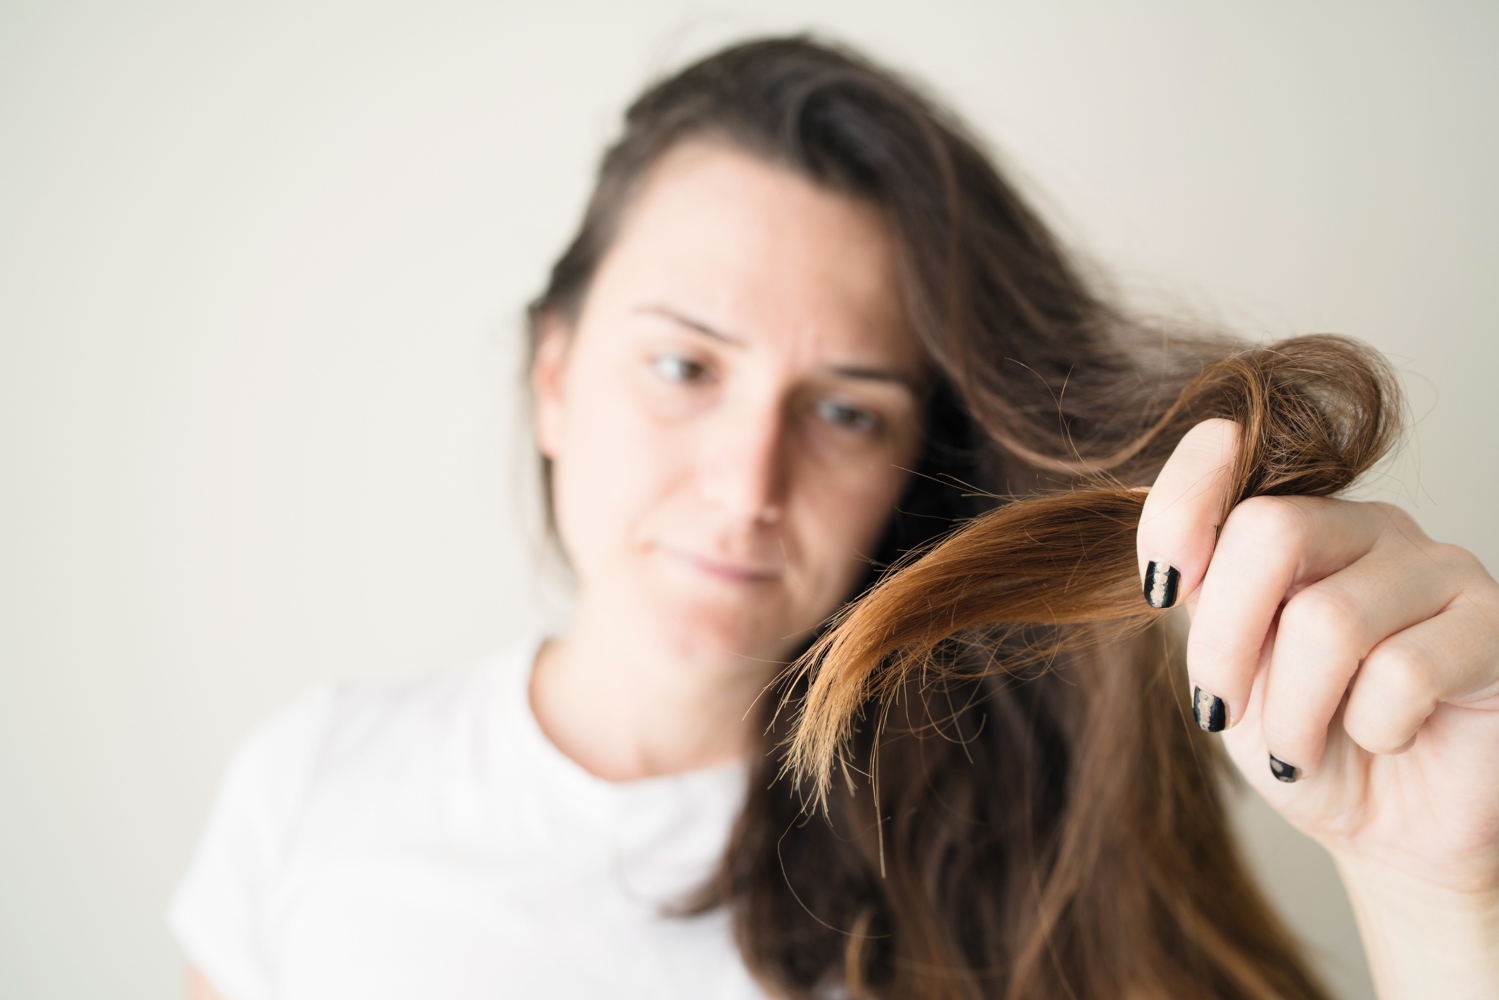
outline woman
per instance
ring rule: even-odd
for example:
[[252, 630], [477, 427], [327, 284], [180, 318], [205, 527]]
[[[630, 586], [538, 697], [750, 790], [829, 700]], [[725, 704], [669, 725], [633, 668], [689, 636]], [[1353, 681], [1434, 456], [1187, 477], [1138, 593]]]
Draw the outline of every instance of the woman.
[[1002, 496], [1063, 485], [1140, 435], [1190, 375], [1231, 345], [1144, 329], [1103, 303], [961, 127], [892, 74], [838, 49], [792, 38], [731, 47], [651, 89], [631, 108], [578, 233], [531, 312], [534, 415], [552, 529], [577, 578], [576, 615], [565, 637], [528, 642], [485, 666], [401, 685], [364, 683], [319, 691], [269, 724], [241, 751], [172, 914], [198, 997], [726, 996], [1317, 997], [1325, 995], [1243, 871], [1215, 792], [1213, 740], [1184, 722], [1187, 703], [1274, 807], [1333, 852], [1353, 898], [1382, 997], [1495, 995], [1499, 979], [1499, 588], [1469, 554], [1431, 541], [1390, 506], [1296, 497], [1245, 502], [1217, 526], [1219, 473], [1232, 456], [1239, 428], [1217, 420], [1107, 470], [1152, 491], [1138, 532], [1142, 566], [1155, 561], [1192, 616], [1184, 676], [1164, 670], [1166, 636], [1152, 634], [1100, 674], [1079, 658], [1029, 676], [912, 692], [883, 734], [860, 733], [856, 765], [880, 756], [879, 788], [850, 773], [827, 818], [810, 815], [782, 770], [783, 698], [798, 693], [785, 669], [835, 611], [894, 561]]

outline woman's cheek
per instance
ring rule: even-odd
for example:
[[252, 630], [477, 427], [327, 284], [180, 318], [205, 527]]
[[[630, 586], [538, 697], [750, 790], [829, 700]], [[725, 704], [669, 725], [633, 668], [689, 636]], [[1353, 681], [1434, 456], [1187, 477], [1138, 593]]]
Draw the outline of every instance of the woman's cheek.
[[845, 474], [815, 494], [812, 515], [817, 525], [807, 535], [822, 542], [819, 562], [826, 566], [835, 601], [843, 599], [866, 568], [893, 511], [906, 477], [905, 473], [893, 470], [889, 462], [870, 461]]
[[596, 386], [584, 381], [577, 385], [584, 400], [574, 413], [554, 473], [554, 496], [563, 540], [575, 570], [585, 580], [624, 556], [630, 544], [630, 524], [637, 521], [659, 475], [659, 445], [650, 420], [626, 399], [609, 398], [619, 387], [605, 383]]

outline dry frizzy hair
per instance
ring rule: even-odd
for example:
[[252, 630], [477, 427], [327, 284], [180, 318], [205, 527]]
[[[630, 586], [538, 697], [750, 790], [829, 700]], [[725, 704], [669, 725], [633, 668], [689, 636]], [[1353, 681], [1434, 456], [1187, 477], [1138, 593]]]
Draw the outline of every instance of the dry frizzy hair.
[[649, 87], [626, 112], [623, 134], [605, 154], [583, 222], [528, 312], [533, 353], [551, 324], [575, 319], [643, 181], [663, 155], [684, 141], [723, 143], [881, 212], [895, 246], [905, 317], [930, 371], [922, 455], [846, 611], [810, 609], [803, 643], [757, 710], [764, 725], [744, 805], [718, 871], [677, 912], [728, 911], [745, 966], [777, 997], [1050, 1000], [1191, 998], [1327, 1000], [1300, 948], [1256, 887], [1231, 835], [1219, 788], [1227, 765], [1215, 741], [1191, 724], [1179, 634], [1140, 598], [1132, 537], [1146, 487], [1193, 423], [1213, 416], [1240, 420], [1247, 445], [1234, 471], [1236, 495], [1331, 493], [1346, 485], [1389, 445], [1399, 408], [1382, 361], [1351, 341], [1312, 337], [1246, 353], [1225, 337], [1149, 324], [1110, 305], [965, 125], [905, 78], [838, 45], [796, 36], [746, 41], [713, 54]]
[[[1139, 635], [1163, 613], [1142, 602], [1134, 537], [1147, 492], [1118, 485], [1100, 485], [1020, 499], [981, 516], [891, 574], [845, 610], [804, 656], [797, 669], [813, 673], [799, 712], [785, 764], [825, 803], [835, 769], [858, 716], [872, 703], [884, 710], [913, 676], [928, 684], [972, 664], [944, 655], [953, 643], [991, 648], [983, 671], [1018, 673], [1064, 654]], [[1209, 418], [1233, 419], [1244, 429], [1218, 524], [1235, 504], [1256, 496], [1330, 496], [1347, 488], [1388, 453], [1399, 434], [1401, 405], [1398, 387], [1383, 357], [1357, 341], [1317, 334], [1235, 354], [1201, 371], [1145, 437], [1166, 433], [1178, 440], [1182, 429]]]

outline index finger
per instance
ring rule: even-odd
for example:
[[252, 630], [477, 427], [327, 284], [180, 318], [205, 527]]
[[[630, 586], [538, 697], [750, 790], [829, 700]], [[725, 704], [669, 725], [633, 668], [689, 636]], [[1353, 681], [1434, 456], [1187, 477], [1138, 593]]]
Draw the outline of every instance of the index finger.
[[1195, 425], [1182, 439], [1161, 470], [1144, 503], [1137, 533], [1137, 559], [1142, 577], [1144, 599], [1154, 607], [1167, 609], [1197, 590], [1205, 576], [1216, 542], [1218, 529], [1227, 503], [1231, 469], [1238, 451], [1242, 430], [1237, 422], [1216, 417]]

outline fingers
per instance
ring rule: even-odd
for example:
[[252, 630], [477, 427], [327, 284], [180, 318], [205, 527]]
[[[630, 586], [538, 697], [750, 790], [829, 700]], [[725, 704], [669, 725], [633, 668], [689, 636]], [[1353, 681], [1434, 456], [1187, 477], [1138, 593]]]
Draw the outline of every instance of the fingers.
[[1379, 642], [1363, 661], [1350, 692], [1343, 720], [1344, 729], [1357, 744], [1373, 753], [1399, 753], [1412, 746], [1423, 723], [1441, 702], [1472, 702], [1492, 699], [1499, 689], [1493, 665], [1499, 660], [1499, 636], [1495, 630], [1492, 610], [1463, 594], [1439, 614]]
[[1214, 418], [1196, 425], [1185, 435], [1164, 466], [1145, 501], [1137, 534], [1137, 556], [1144, 585], [1144, 597], [1156, 608], [1170, 607], [1197, 589], [1212, 559], [1220, 516], [1226, 504], [1230, 468], [1236, 455], [1242, 429], [1236, 422]]
[[[1455, 595], [1456, 581], [1435, 571], [1408, 542], [1382, 534], [1370, 552], [1349, 566], [1297, 591], [1282, 608], [1266, 686], [1261, 725], [1268, 752], [1282, 765], [1275, 775], [1286, 781], [1313, 773], [1320, 766], [1330, 724], [1360, 665], [1381, 642], [1399, 643], [1399, 635], [1440, 613]], [[1397, 743], [1385, 746], [1386, 751], [1400, 748], [1442, 695], [1439, 673], [1422, 673], [1421, 682], [1393, 692], [1395, 699], [1418, 693], [1419, 701], [1397, 709], [1397, 730], [1415, 713], [1414, 722]], [[1380, 669], [1394, 672], [1393, 660], [1383, 660]], [[1381, 683], [1375, 690], [1391, 691]]]
[[1468, 552], [1431, 542], [1405, 513], [1385, 505], [1302, 497], [1259, 497], [1240, 503], [1219, 526], [1242, 429], [1230, 420], [1212, 420], [1192, 428], [1167, 462], [1143, 506], [1136, 544], [1146, 601], [1159, 608], [1185, 602], [1194, 616], [1188, 640], [1188, 663], [1198, 724], [1213, 733], [1236, 724], [1252, 707], [1254, 733], [1237, 734], [1270, 752], [1272, 774], [1288, 782], [1316, 772], [1321, 765], [1329, 727], [1338, 716], [1349, 737], [1364, 750], [1384, 754], [1406, 749], [1439, 703], [1455, 701], [1499, 709], [1499, 587]]
[[[1188, 640], [1188, 663], [1199, 724], [1213, 732], [1235, 723], [1242, 717], [1266, 637], [1291, 589], [1339, 571], [1372, 550], [1385, 520], [1359, 508], [1369, 506], [1324, 499], [1258, 497], [1239, 504], [1226, 520], [1210, 567], [1201, 587]], [[1278, 649], [1286, 642], [1283, 634], [1275, 643]]]

